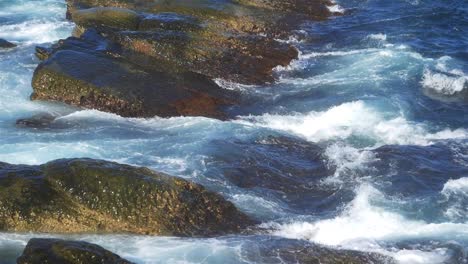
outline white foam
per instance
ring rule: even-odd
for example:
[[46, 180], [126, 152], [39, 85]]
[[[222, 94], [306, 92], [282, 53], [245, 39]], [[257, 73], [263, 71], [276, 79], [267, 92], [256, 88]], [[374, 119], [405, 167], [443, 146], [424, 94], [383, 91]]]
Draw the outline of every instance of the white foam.
[[461, 70], [456, 67], [460, 64], [450, 56], [443, 56], [436, 60], [434, 66], [435, 70], [432, 70], [426, 67], [423, 73], [423, 76], [421, 82], [422, 86], [444, 95], [453, 95], [460, 92], [468, 87], [468, 74]]
[[431, 89], [439, 93], [446, 95], [453, 95], [460, 92], [467, 87], [468, 83], [468, 76], [463, 73], [459, 71], [452, 71], [450, 75], [434, 72], [428, 69], [426, 69], [423, 74], [423, 79], [422, 77], [421, 83], [423, 87]]
[[[215, 83], [221, 87], [225, 89], [230, 90], [244, 91], [253, 89], [257, 87], [258, 86], [253, 85], [249, 85], [241, 84], [225, 80], [221, 79], [217, 78], [219, 79], [214, 79]], [[277, 66], [280, 67], [282, 66]]]
[[430, 252], [418, 250], [401, 250], [394, 253], [389, 253], [398, 263], [403, 264], [431, 264], [445, 263], [448, 259], [448, 253], [446, 249], [440, 249]]
[[304, 54], [299, 55], [299, 59], [308, 59], [317, 57], [330, 56], [345, 56], [359, 54], [376, 52], [381, 51], [381, 49], [371, 48], [367, 49], [363, 49], [344, 51], [336, 51], [316, 52], [312, 52]]
[[275, 202], [258, 196], [254, 194], [244, 193], [240, 194], [234, 194], [230, 200], [234, 202], [238, 208], [250, 215], [254, 215], [262, 219], [270, 219], [279, 217], [283, 217], [287, 216], [283, 208], [281, 208], [279, 204]]
[[367, 37], [370, 39], [382, 41], [386, 41], [387, 39], [387, 35], [382, 33], [377, 33], [379, 34], [371, 34]]
[[[300, 40], [297, 35], [292, 35], [287, 38], [289, 39], [275, 39], [276, 41], [284, 43], [293, 44], [297, 44], [305, 42], [303, 41], [305, 40]], [[299, 30], [298, 32], [300, 32]]]
[[468, 203], [466, 202], [468, 199], [468, 177], [464, 177], [459, 179], [454, 180], [450, 180], [445, 183], [441, 193], [449, 203], [449, 205], [443, 214], [452, 221], [457, 222], [462, 222], [467, 220], [468, 210]]
[[355, 136], [359, 137], [365, 140], [375, 141], [376, 145], [385, 144], [395, 144], [406, 145], [410, 144], [419, 145], [428, 145], [442, 139], [459, 139], [468, 137], [468, 132], [464, 129], [459, 129], [453, 130], [447, 129], [432, 133], [427, 132], [423, 125], [414, 123], [407, 120], [402, 116], [390, 119], [386, 119], [382, 113], [377, 109], [372, 108], [368, 106], [362, 101], [356, 101], [335, 106], [325, 111], [319, 112], [313, 111], [305, 114], [279, 115], [266, 114], [261, 116], [256, 116], [240, 117], [245, 121], [251, 122], [257, 125], [284, 131], [301, 136], [310, 141], [315, 142], [334, 140], [343, 140]]
[[3, 38], [20, 42], [27, 44], [40, 43], [47, 43], [55, 41], [61, 38], [67, 37], [70, 33], [73, 27], [72, 23], [64, 21], [33, 20], [29, 20], [18, 24], [4, 25], [0, 26], [0, 38]]
[[460, 193], [458, 194], [464, 195], [468, 195], [468, 177], [463, 177], [465, 178], [462, 178], [454, 180], [450, 180], [446, 183], [445, 183], [443, 188], [442, 193], [447, 194]]
[[0, 15], [5, 16], [13, 16], [19, 14], [26, 15], [29, 17], [63, 17], [63, 12], [65, 12], [66, 6], [64, 2], [52, 0], [53, 1], [46, 0], [41, 1], [11, 1], [11, 3], [7, 5], [2, 6], [2, 10], [0, 11]]
[[334, 218], [312, 222], [297, 222], [282, 225], [272, 224], [276, 229], [273, 234], [284, 237], [295, 239], [303, 239], [331, 246], [338, 246], [349, 249], [379, 252], [395, 257], [401, 263], [442, 263], [448, 256], [442, 251], [436, 251], [426, 252], [415, 250], [388, 251], [379, 246], [380, 242], [396, 241], [421, 238], [426, 239], [430, 238], [445, 239], [468, 238], [468, 224], [444, 223], [430, 223], [409, 219], [398, 213], [374, 205], [373, 201], [385, 199], [383, 194], [369, 185], [364, 184], [356, 191], [357, 195], [342, 214]]
[[[367, 180], [368, 179], [358, 172], [367, 168], [367, 164], [377, 159], [372, 151], [364, 149], [359, 149], [340, 143], [336, 143], [326, 148], [325, 153], [329, 165], [335, 168], [334, 174], [333, 175], [322, 180], [322, 183], [341, 186], [345, 182], [353, 182], [353, 184]], [[354, 177], [355, 174], [359, 177]]]
[[333, 1], [332, 0], [333, 5], [327, 6], [327, 7], [331, 13], [338, 13], [343, 14], [345, 13], [345, 9]]

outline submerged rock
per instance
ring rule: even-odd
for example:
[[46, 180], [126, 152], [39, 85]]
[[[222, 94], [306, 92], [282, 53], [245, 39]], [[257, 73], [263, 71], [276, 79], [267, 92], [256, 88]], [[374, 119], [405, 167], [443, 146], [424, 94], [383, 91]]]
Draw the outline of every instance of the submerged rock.
[[323, 180], [334, 173], [324, 153], [324, 149], [317, 145], [299, 138], [279, 136], [268, 136], [259, 138], [253, 142], [248, 142], [220, 140], [215, 143], [217, 147], [210, 155], [215, 160], [217, 169], [206, 173], [210, 177], [217, 177], [220, 171], [225, 179], [235, 186], [257, 193], [259, 197], [264, 197], [287, 204], [288, 211], [304, 215], [318, 213], [332, 213], [345, 201], [353, 199], [354, 195], [351, 191], [349, 193], [332, 186], [323, 184]]
[[259, 241], [252, 241], [247, 244], [249, 248], [245, 257], [248, 261], [255, 263], [290, 263], [313, 264], [397, 264], [392, 258], [375, 253], [369, 253], [350, 250], [345, 250], [313, 244], [306, 241], [269, 237], [264, 237]]
[[238, 232], [255, 222], [237, 210], [235, 206], [219, 195], [208, 191], [201, 186], [179, 178], [173, 177], [146, 169], [99, 160], [83, 159], [66, 159], [54, 161], [38, 166], [15, 165], [0, 163], [0, 231], [27, 232], [76, 233], [120, 233], [124, 232], [141, 234], [188, 236], [208, 236]]
[[37, 114], [31, 117], [18, 119], [16, 122], [16, 126], [20, 127], [39, 128], [43, 128], [50, 127], [54, 120], [57, 117], [48, 113], [40, 113], [42, 114]]
[[17, 264], [42, 264], [46, 263], [61, 264], [131, 264], [132, 262], [128, 261], [113, 253], [97, 245], [81, 241], [70, 241], [55, 239], [33, 238], [28, 243], [22, 255], [17, 260]]
[[3, 39], [0, 39], [0, 49], [5, 48], [13, 48], [17, 46], [17, 45], [14, 44], [10, 42]]

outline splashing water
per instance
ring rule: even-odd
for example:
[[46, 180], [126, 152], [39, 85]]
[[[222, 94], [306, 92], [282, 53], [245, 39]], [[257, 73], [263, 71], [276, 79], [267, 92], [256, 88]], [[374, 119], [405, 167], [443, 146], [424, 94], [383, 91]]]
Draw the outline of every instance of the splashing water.
[[[260, 260], [266, 263], [279, 263], [278, 259], [261, 257], [257, 244], [268, 244], [273, 248], [283, 243], [313, 242], [333, 247], [380, 253], [394, 258], [400, 263], [466, 263], [468, 243], [468, 132], [466, 30], [468, 11], [463, 1], [342, 1], [328, 8], [332, 12], [345, 14], [326, 21], [304, 24], [299, 32], [307, 37], [299, 41], [293, 36], [289, 39], [301, 52], [300, 58], [287, 67], [278, 67], [275, 72], [279, 81], [266, 87], [246, 86], [216, 80], [222, 87], [238, 90], [253, 103], [236, 110], [240, 116], [234, 121], [220, 121], [201, 117], [151, 118], [126, 118], [93, 110], [76, 109], [59, 104], [29, 101], [31, 76], [38, 62], [34, 55], [34, 45], [46, 45], [70, 35], [73, 25], [65, 20], [65, 3], [61, 1], [8, 0], [0, 2], [0, 37], [17, 44], [17, 48], [0, 51], [0, 161], [12, 163], [39, 164], [58, 158], [91, 157], [148, 167], [198, 182], [223, 195], [270, 230], [268, 234], [199, 239], [114, 235], [66, 236], [100, 244], [137, 263], [254, 263]], [[13, 264], [29, 238], [44, 234], [0, 234], [0, 259]], [[60, 115], [51, 129], [28, 129], [15, 127], [15, 120], [42, 112]]]

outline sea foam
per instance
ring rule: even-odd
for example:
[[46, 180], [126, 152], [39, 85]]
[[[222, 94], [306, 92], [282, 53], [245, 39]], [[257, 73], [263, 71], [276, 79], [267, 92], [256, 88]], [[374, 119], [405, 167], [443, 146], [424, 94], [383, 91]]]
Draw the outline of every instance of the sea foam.
[[285, 131], [303, 137], [308, 140], [314, 142], [333, 140], [343, 140], [352, 137], [359, 137], [365, 140], [374, 141], [377, 145], [388, 144], [401, 144], [428, 145], [433, 143], [438, 140], [447, 139], [462, 139], [468, 137], [468, 131], [462, 128], [453, 130], [449, 129], [445, 129], [432, 133], [427, 130], [424, 125], [408, 121], [404, 116], [400, 116], [392, 118], [387, 118], [378, 110], [369, 106], [363, 101], [354, 101], [336, 106], [324, 111], [314, 111], [303, 114], [279, 115], [267, 114], [260, 116], [254, 116], [242, 117], [243, 120], [251, 122], [259, 126], [267, 127], [272, 129]]
[[430, 223], [423, 221], [410, 219], [394, 211], [375, 205], [372, 201], [385, 199], [383, 194], [368, 184], [364, 184], [356, 190], [356, 197], [339, 216], [331, 219], [319, 220], [315, 222], [295, 222], [287, 224], [270, 224], [269, 227], [275, 228], [274, 235], [290, 238], [308, 240], [312, 242], [349, 249], [377, 252], [392, 256], [400, 263], [443, 263], [448, 257], [444, 250], [427, 251], [413, 250], [384, 250], [380, 242], [398, 241], [414, 239], [428, 239], [432, 238], [449, 240], [455, 238], [468, 239], [468, 224], [446, 223]]
[[468, 87], [468, 75], [463, 71], [456, 66], [460, 66], [452, 57], [448, 56], [443, 56], [435, 61], [433, 69], [426, 68], [423, 73], [421, 82], [422, 86], [426, 88], [441, 94], [450, 96], [458, 93], [462, 91]]

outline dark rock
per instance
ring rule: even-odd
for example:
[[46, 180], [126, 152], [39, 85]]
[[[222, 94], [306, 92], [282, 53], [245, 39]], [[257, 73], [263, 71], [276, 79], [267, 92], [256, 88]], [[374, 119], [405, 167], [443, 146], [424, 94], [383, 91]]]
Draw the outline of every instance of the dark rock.
[[43, 264], [47, 263], [56, 264], [131, 264], [132, 262], [128, 261], [109, 251], [97, 245], [81, 241], [68, 241], [56, 239], [33, 238], [28, 243], [22, 255], [17, 260], [17, 264]]
[[12, 165], [0, 162], [0, 230], [16, 232], [87, 233], [129, 233], [159, 235], [194, 236], [209, 236], [238, 232], [255, 223], [221, 196], [206, 190], [201, 186], [182, 179], [155, 172], [145, 168], [139, 168], [100, 160], [82, 159], [65, 159], [50, 162], [40, 166]]
[[[468, 153], [468, 146], [465, 144], [460, 144], [455, 141], [450, 143], [449, 141], [442, 144], [436, 144], [427, 146], [399, 145], [386, 145], [378, 148], [372, 151], [376, 157], [368, 166], [374, 168], [380, 173], [374, 176], [374, 181], [379, 181], [392, 184], [384, 191], [390, 195], [409, 196], [416, 195], [419, 197], [429, 194], [438, 193], [442, 190], [449, 179], [459, 179], [468, 175], [468, 167], [459, 165], [468, 162], [468, 156], [458, 154], [463, 153]], [[428, 216], [430, 220], [435, 219], [434, 206], [430, 204]], [[423, 208], [419, 208], [419, 214]], [[365, 172], [366, 177], [369, 173]]]
[[61, 43], [60, 48], [49, 58], [40, 64], [34, 74], [32, 85], [35, 93], [30, 97], [34, 100], [48, 100], [59, 101], [80, 107], [91, 108], [114, 113], [124, 116], [136, 117], [171, 116], [205, 116], [223, 119], [228, 116], [223, 110], [234, 102], [233, 93], [218, 87], [213, 81], [202, 75], [191, 72], [169, 72], [171, 66], [161, 69], [146, 69], [124, 60], [113, 57], [113, 51], [106, 48], [105, 43], [95, 39], [88, 40], [70, 38]]
[[[215, 142], [216, 148], [210, 155], [216, 163], [216, 168], [211, 176], [211, 171], [207, 171], [207, 176], [216, 177], [221, 170], [223, 176], [232, 184], [241, 188], [249, 189], [250, 193], [258, 191], [258, 196], [273, 198], [286, 204], [289, 210], [301, 214], [309, 214], [319, 212], [325, 214], [335, 212], [337, 206], [342, 205], [345, 195], [348, 200], [348, 195], [340, 190], [339, 196], [335, 187], [322, 185], [322, 180], [334, 173], [333, 169], [329, 168], [323, 149], [317, 145], [300, 139], [277, 136], [269, 136], [258, 139], [254, 142], [249, 142], [221, 140]], [[349, 192], [349, 200], [354, 197], [352, 192]]]
[[39, 128], [43, 128], [50, 127], [51, 124], [55, 119], [57, 117], [47, 113], [41, 113], [43, 114], [38, 114], [33, 116], [29, 118], [25, 118], [19, 119], [16, 121], [16, 125], [20, 127]]
[[17, 46], [17, 45], [14, 44], [3, 39], [0, 39], [0, 49], [3, 48], [13, 48]]
[[313, 264], [393, 264], [397, 263], [392, 258], [375, 253], [369, 253], [350, 250], [345, 250], [328, 247], [310, 243], [306, 241], [285, 239], [273, 237], [262, 237], [255, 240], [247, 242], [245, 246], [246, 250], [244, 256], [249, 262], [258, 263], [290, 263]]
[[36, 46], [35, 50], [35, 54], [38, 59], [42, 61], [42, 60], [46, 60], [50, 55], [52, 53], [52, 49], [50, 48], [43, 47], [39, 46]]

